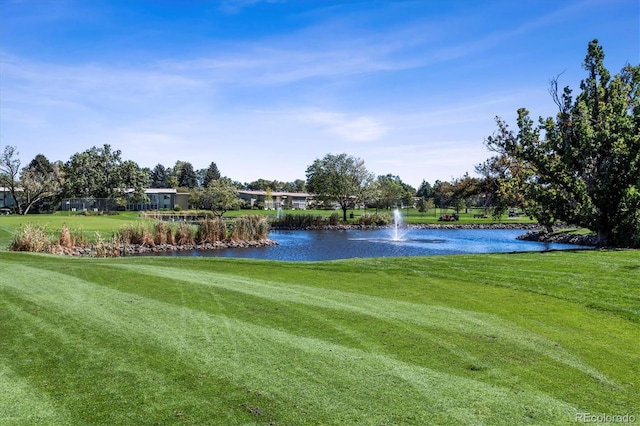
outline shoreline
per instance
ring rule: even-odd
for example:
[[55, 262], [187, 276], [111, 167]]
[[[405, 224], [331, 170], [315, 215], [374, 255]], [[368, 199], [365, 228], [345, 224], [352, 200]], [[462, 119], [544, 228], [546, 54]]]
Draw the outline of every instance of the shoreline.
[[[508, 229], [537, 230], [542, 227], [537, 224], [501, 223], [474, 224], [446, 223], [438, 224], [407, 224], [401, 226], [411, 229]], [[352, 229], [359, 230], [375, 230], [379, 229], [392, 228], [394, 225], [366, 225], [350, 224], [342, 225], [328, 225], [299, 227], [273, 226], [270, 230], [348, 230]]]
[[[67, 247], [57, 246], [52, 249], [51, 253], [58, 255], [89, 257], [118, 257], [154, 253], [204, 250], [221, 250], [235, 248], [251, 248], [275, 246], [279, 244], [269, 238], [255, 241], [218, 241], [213, 243], [144, 245], [109, 243], [96, 246]], [[471, 229], [522, 230], [527, 232], [515, 238], [519, 240], [542, 242], [570, 244], [584, 246], [596, 246], [596, 236], [592, 234], [583, 235], [579, 234], [569, 234], [561, 230], [570, 228], [565, 226], [557, 227], [555, 232], [548, 233], [537, 224], [501, 223], [477, 224], [409, 224], [403, 226], [409, 229]], [[373, 225], [357, 225], [334, 225], [312, 226], [299, 228], [274, 226], [270, 231], [287, 231], [294, 230], [303, 231], [326, 230], [344, 231], [351, 230], [373, 230], [391, 228], [392, 225], [377, 226]]]

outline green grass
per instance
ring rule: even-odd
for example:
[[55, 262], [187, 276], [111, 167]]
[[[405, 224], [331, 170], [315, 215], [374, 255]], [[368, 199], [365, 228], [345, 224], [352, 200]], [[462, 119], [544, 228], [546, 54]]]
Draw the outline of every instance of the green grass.
[[575, 424], [576, 413], [631, 414], [640, 420], [640, 253], [636, 251], [589, 251], [383, 259], [356, 259], [328, 262], [292, 263], [237, 259], [191, 258], [63, 258], [37, 254], [0, 252], [0, 425], [238, 424], [325, 425], [443, 424], [534, 425]]
[[6, 215], [0, 216], [0, 250], [8, 247], [13, 239], [13, 235], [17, 232], [21, 225], [30, 223], [40, 225], [47, 228], [48, 232], [52, 234], [59, 233], [65, 223], [72, 230], [80, 230], [87, 238], [94, 239], [95, 232], [99, 232], [104, 239], [108, 239], [122, 226], [126, 224], [133, 224], [145, 220], [140, 218], [136, 212], [122, 212], [117, 215], [107, 215], [85, 216], [81, 214], [76, 214], [68, 215], [63, 213], [47, 214], [38, 214], [22, 216], [20, 215]]

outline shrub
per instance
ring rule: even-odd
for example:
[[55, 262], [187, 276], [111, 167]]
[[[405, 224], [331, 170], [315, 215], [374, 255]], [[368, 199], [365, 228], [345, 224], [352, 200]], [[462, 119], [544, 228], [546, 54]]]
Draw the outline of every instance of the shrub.
[[131, 225], [126, 225], [120, 228], [119, 233], [118, 231], [119, 236], [118, 240], [123, 243], [128, 244], [135, 245], [154, 246], [154, 238], [151, 232], [144, 224]]
[[212, 243], [226, 239], [226, 228], [222, 219], [218, 218], [208, 218], [198, 222], [198, 229], [196, 235], [196, 240], [198, 244]]
[[335, 212], [330, 215], [328, 220], [329, 224], [334, 226], [340, 224], [340, 215], [337, 213]]
[[65, 224], [63, 224], [59, 237], [56, 242], [57, 245], [64, 248], [83, 247], [90, 245], [88, 238], [84, 234], [81, 228], [76, 229], [72, 230]]
[[157, 245], [163, 245], [167, 243], [167, 231], [170, 227], [165, 223], [161, 221], [156, 221], [154, 224], [153, 231], [154, 243]]
[[173, 227], [169, 226], [168, 226], [166, 230], [166, 243], [169, 244], [173, 245], [175, 244], [175, 240], [174, 231]]
[[74, 243], [70, 230], [66, 224], [63, 224], [60, 236], [57, 241], [57, 244], [62, 247], [70, 248], [74, 246]]
[[102, 238], [99, 232], [96, 231], [95, 236], [95, 242], [93, 246], [93, 252], [95, 257], [116, 257], [120, 256], [122, 249], [121, 244], [117, 240], [117, 239], [112, 237], [111, 241], [105, 242]]
[[194, 240], [193, 227], [189, 224], [185, 222], [180, 222], [177, 227], [175, 234], [175, 243], [179, 245], [184, 245], [193, 244]]
[[253, 241], [266, 239], [269, 231], [269, 224], [268, 220], [265, 216], [253, 215], [244, 215], [235, 219], [233, 223], [233, 227], [231, 235], [231, 240], [248, 241]]
[[359, 222], [361, 225], [370, 226], [376, 225], [381, 226], [388, 225], [392, 223], [392, 219], [390, 215], [385, 213], [375, 213], [373, 214], [364, 214], [360, 217]]
[[48, 235], [45, 228], [39, 225], [29, 223], [25, 225], [22, 225], [14, 237], [10, 246], [10, 250], [17, 251], [23, 251], [49, 253], [51, 252], [52, 246]]
[[322, 226], [326, 220], [322, 216], [318, 215], [306, 214], [292, 214], [288, 213], [283, 216], [275, 221], [274, 220], [274, 225], [277, 226], [299, 229], [309, 227], [318, 226]]

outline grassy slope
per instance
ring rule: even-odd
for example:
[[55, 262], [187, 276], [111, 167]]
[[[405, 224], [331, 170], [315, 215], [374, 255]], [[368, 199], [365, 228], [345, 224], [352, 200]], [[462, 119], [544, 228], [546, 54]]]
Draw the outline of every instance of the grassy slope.
[[575, 412], [640, 415], [640, 350], [640, 253], [636, 251], [591, 251], [536, 254], [464, 256], [390, 259], [360, 259], [314, 263], [284, 263], [238, 259], [160, 258], [84, 259], [0, 252], [0, 424], [357, 424], [574, 424]]

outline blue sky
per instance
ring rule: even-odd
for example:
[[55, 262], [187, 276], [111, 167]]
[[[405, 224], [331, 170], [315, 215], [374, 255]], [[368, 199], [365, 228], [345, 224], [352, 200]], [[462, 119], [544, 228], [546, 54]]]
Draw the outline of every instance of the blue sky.
[[597, 37], [605, 50], [605, 66], [615, 74], [627, 63], [640, 64], [640, 2], [636, 0], [532, 0], [370, 1], [242, 0], [0, 0], [0, 146], [17, 145], [23, 165], [40, 153], [52, 160], [67, 161], [72, 154], [107, 143], [143, 167], [172, 166], [176, 160], [190, 161], [197, 170], [215, 162], [223, 175], [245, 183], [261, 178], [288, 181], [305, 178], [305, 170], [315, 159], [344, 152], [364, 160], [367, 168], [376, 175], [391, 174], [416, 187], [423, 181], [449, 180], [470, 171], [490, 155], [482, 142], [495, 131], [495, 115], [515, 125], [516, 109], [526, 106], [534, 116], [555, 114], [556, 108], [548, 93], [550, 79], [560, 74], [560, 84], [578, 91], [588, 42]]

